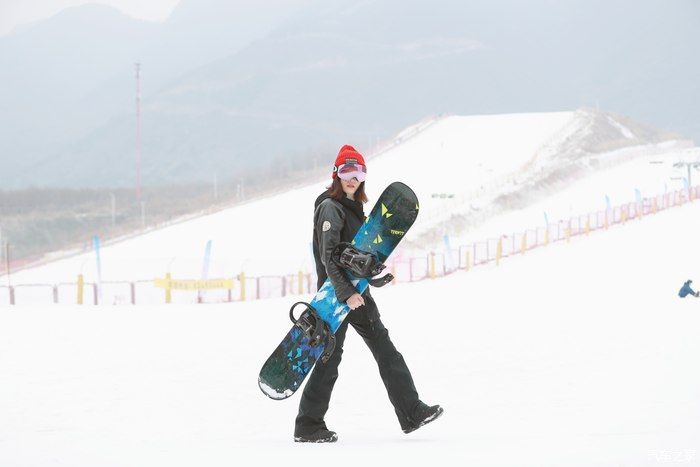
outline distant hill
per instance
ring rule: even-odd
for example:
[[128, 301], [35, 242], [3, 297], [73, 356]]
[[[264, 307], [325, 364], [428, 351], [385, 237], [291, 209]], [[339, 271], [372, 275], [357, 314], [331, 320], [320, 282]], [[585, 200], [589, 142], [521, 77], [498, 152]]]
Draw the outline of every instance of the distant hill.
[[[143, 70], [142, 93], [145, 98], [186, 71], [237, 51], [251, 41], [265, 34], [310, 0], [265, 0], [265, 6], [249, 0], [182, 0], [164, 24], [134, 19], [109, 6], [90, 4], [69, 8], [46, 20], [34, 23], [0, 39], [0, 129], [0, 163], [17, 175], [3, 187], [95, 185], [88, 180], [99, 174], [83, 172], [88, 177], [69, 180], [63, 177], [67, 168], [55, 172], [47, 166], [58, 155], [74, 151], [91, 132], [103, 136], [100, 128], [118, 124], [119, 118], [133, 118], [134, 96], [134, 62], [141, 61]], [[84, 157], [68, 157], [67, 165], [79, 167]], [[104, 151], [99, 147], [88, 149], [87, 161], [93, 160], [93, 154]], [[118, 135], [133, 143], [133, 121], [127, 135]], [[44, 173], [33, 172], [36, 167], [48, 169]], [[108, 146], [112, 141], [105, 139], [99, 144]], [[109, 183], [109, 176], [101, 182]]]

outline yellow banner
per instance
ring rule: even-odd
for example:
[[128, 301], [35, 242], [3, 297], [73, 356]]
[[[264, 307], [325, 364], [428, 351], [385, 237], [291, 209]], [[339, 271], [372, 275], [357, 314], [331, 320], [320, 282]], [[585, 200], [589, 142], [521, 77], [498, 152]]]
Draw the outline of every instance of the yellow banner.
[[169, 280], [165, 278], [155, 278], [154, 283], [155, 287], [167, 289], [180, 290], [204, 290], [227, 289], [233, 289], [233, 279], [220, 279], [198, 280]]

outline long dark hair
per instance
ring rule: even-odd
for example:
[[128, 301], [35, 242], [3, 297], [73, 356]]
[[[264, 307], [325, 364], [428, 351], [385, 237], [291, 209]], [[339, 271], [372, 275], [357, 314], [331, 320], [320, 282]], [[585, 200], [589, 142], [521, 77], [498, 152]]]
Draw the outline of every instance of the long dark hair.
[[[339, 177], [333, 179], [332, 184], [327, 188], [332, 198], [338, 201], [347, 196], [343, 190]], [[354, 195], [354, 199], [362, 203], [366, 203], [368, 199], [365, 192], [365, 183], [364, 181], [360, 183]]]

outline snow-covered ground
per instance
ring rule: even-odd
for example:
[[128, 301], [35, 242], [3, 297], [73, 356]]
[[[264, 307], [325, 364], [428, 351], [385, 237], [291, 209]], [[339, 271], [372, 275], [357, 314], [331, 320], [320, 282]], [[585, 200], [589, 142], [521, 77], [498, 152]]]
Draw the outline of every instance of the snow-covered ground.
[[407, 436], [400, 432], [371, 355], [355, 332], [350, 331], [327, 421], [341, 438], [335, 445], [298, 445], [292, 442], [292, 429], [299, 396], [280, 402], [266, 399], [257, 388], [257, 371], [288, 328], [289, 298], [210, 306], [113, 307], [0, 307], [0, 465], [13, 467], [62, 466], [81, 467], [281, 465], [311, 461], [339, 465], [620, 466], [700, 465], [700, 338], [700, 298], [679, 299], [676, 293], [684, 280], [697, 277], [700, 252], [696, 247], [700, 203], [692, 203], [594, 235], [532, 251], [501, 264], [456, 273], [444, 279], [391, 286], [373, 292], [391, 336], [412, 370], [421, 396], [426, 402], [442, 404], [447, 412], [441, 419]]

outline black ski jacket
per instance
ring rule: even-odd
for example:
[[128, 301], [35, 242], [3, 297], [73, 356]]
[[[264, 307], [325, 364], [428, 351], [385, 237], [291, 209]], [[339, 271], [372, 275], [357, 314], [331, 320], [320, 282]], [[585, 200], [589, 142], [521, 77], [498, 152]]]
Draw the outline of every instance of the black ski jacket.
[[[332, 199], [327, 191], [319, 196], [315, 202], [313, 241], [313, 251], [318, 279], [317, 287], [320, 288], [329, 276], [335, 290], [336, 296], [340, 302], [344, 302], [357, 291], [341, 267], [331, 261], [331, 254], [335, 246], [340, 242], [351, 242], [357, 232], [364, 222], [365, 218], [362, 203], [345, 197], [339, 201]], [[369, 295], [369, 286], [364, 296]]]

